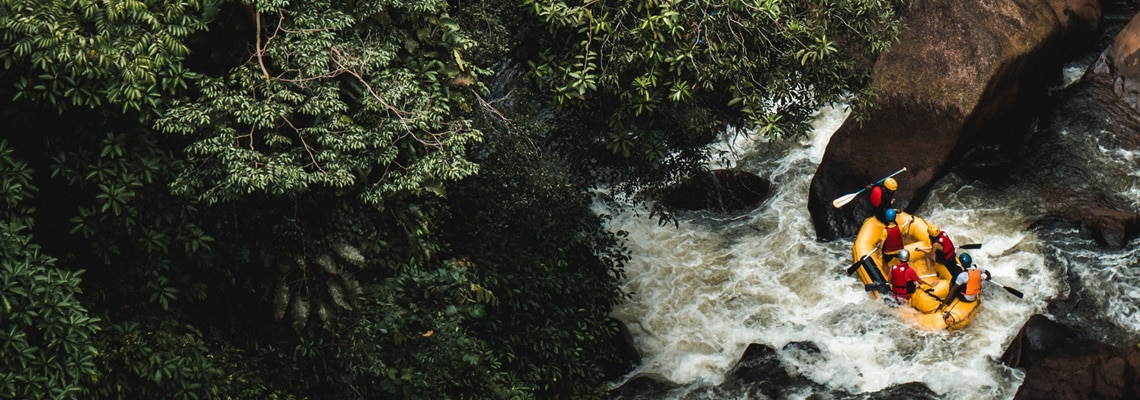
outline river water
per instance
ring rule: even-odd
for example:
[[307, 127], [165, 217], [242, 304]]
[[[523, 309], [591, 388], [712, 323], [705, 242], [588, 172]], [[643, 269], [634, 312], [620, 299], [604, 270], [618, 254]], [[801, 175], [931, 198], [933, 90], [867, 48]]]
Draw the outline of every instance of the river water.
[[[969, 180], [953, 172], [937, 183], [929, 198], [916, 213], [941, 226], [958, 244], [981, 243], [982, 249], [969, 251], [976, 263], [986, 266], [997, 282], [1025, 293], [1022, 300], [993, 285], [983, 285], [983, 308], [966, 329], [953, 332], [928, 332], [905, 324], [884, 302], [870, 298], [857, 279], [842, 272], [851, 262], [851, 239], [818, 243], [806, 205], [809, 185], [830, 136], [848, 115], [840, 107], [820, 110], [812, 133], [800, 140], [737, 142], [723, 147], [731, 152], [724, 166], [748, 171], [772, 180], [772, 196], [754, 212], [729, 217], [709, 212], [691, 212], [679, 215], [677, 224], [659, 225], [646, 210], [609, 208], [599, 203], [597, 211], [612, 214], [611, 229], [628, 231], [631, 253], [624, 287], [633, 297], [613, 310], [613, 316], [627, 324], [644, 361], [630, 376], [655, 373], [683, 386], [668, 396], [680, 399], [726, 398], [707, 389], [720, 383], [751, 342], [775, 348], [787, 372], [819, 384], [832, 394], [867, 393], [910, 382], [920, 382], [943, 398], [968, 399], [1013, 398], [1024, 375], [997, 360], [1031, 314], [1047, 312], [1050, 299], [1071, 297], [1075, 289], [1084, 292], [1080, 299], [1099, 311], [1067, 317], [1108, 327], [1098, 332], [1114, 345], [1136, 339], [1127, 335], [1139, 331], [1140, 268], [1121, 268], [1138, 264], [1136, 247], [1105, 252], [1070, 228], [1033, 229], [1033, 224], [1041, 218], [1041, 200], [1022, 187], [996, 187]], [[1093, 150], [1112, 152], [1107, 170], [1136, 172], [1138, 155], [1092, 145]], [[819, 394], [819, 386], [785, 388], [781, 396], [794, 399]], [[784, 345], [794, 342], [814, 342], [819, 353], [799, 351]], [[1140, 204], [1135, 183], [1131, 195]], [[728, 398], [752, 398], [745, 392]]]

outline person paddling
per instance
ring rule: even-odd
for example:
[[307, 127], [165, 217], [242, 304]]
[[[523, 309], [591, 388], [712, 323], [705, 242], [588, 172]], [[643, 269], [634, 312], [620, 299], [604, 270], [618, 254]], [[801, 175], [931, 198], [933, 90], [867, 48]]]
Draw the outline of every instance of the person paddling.
[[927, 222], [928, 227], [927, 232], [930, 238], [931, 247], [917, 249], [924, 252], [927, 265], [933, 266], [935, 262], [946, 267], [950, 277], [956, 277], [963, 269], [958, 263], [955, 245], [947, 233], [934, 223]]
[[882, 252], [882, 258], [884, 265], [889, 265], [890, 261], [897, 257], [900, 251], [904, 249], [905, 245], [904, 240], [904, 233], [908, 232], [910, 224], [914, 221], [913, 215], [910, 220], [900, 227], [896, 221], [897, 215], [897, 210], [891, 208], [883, 212], [886, 220], [883, 233], [880, 236], [884, 239], [880, 242], [879, 247]]
[[948, 304], [956, 297], [965, 302], [973, 302], [978, 300], [981, 288], [981, 283], [983, 279], [987, 280], [991, 279], [991, 275], [984, 267], [972, 263], [972, 257], [967, 253], [962, 253], [959, 257], [959, 261], [964, 269], [961, 273], [957, 274], [947, 295], [943, 302], [944, 305]]
[[898, 252], [899, 263], [892, 267], [890, 274], [890, 281], [894, 298], [901, 303], [909, 302], [909, 300], [915, 291], [918, 283], [930, 286], [932, 285], [919, 277], [913, 268], [910, 267], [908, 262], [910, 257], [908, 250], [903, 249]]
[[886, 211], [892, 208], [894, 203], [894, 194], [898, 186], [897, 182], [894, 178], [888, 177], [880, 183], [875, 183], [867, 185], [866, 189], [870, 190], [869, 195], [869, 201], [873, 209], [874, 216], [882, 223], [887, 223]]

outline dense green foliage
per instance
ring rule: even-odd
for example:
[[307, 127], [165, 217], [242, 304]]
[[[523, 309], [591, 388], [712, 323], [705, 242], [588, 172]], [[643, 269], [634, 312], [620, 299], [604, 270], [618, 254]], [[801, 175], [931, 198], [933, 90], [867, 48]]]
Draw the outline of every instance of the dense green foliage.
[[195, 141], [185, 149], [189, 162], [174, 185], [174, 192], [193, 195], [205, 203], [236, 201], [254, 192], [287, 199], [324, 189], [355, 197], [378, 208], [399, 193], [421, 191], [476, 172], [476, 166], [464, 157], [464, 149], [481, 136], [462, 116], [464, 108], [469, 109], [469, 90], [452, 87], [453, 82], [477, 72], [462, 59], [461, 51], [473, 45], [447, 13], [443, 2], [419, 2], [405, 6], [368, 3], [337, 5], [320, 2], [300, 3], [281, 10], [271, 1], [257, 1], [250, 12], [259, 25], [268, 24], [269, 36], [256, 38], [256, 61], [240, 65], [217, 77], [203, 77], [196, 97], [177, 102], [156, 125], [159, 131], [188, 135]]
[[[590, 212], [590, 198], [580, 190], [557, 161], [540, 156], [530, 144], [517, 139], [504, 141], [483, 163], [483, 172], [458, 186], [454, 193], [453, 217], [446, 230], [459, 253], [469, 256], [480, 282], [498, 296], [498, 305], [488, 309], [488, 317], [475, 322], [474, 331], [501, 353], [509, 370], [526, 372], [523, 381], [536, 385], [533, 389], [547, 397], [559, 393], [587, 393], [602, 386], [596, 366], [598, 361], [619, 362], [612, 351], [604, 351], [618, 328], [608, 317], [609, 310], [623, 297], [617, 284], [627, 257], [620, 242], [603, 227], [602, 219]], [[584, 370], [570, 366], [593, 366]]]
[[161, 148], [156, 138], [143, 132], [121, 133], [110, 132], [100, 139], [95, 132], [84, 132], [83, 138], [58, 146], [49, 166], [52, 176], [66, 184], [72, 194], [81, 193], [72, 204], [69, 233], [83, 239], [87, 246], [81, 252], [103, 262], [85, 266], [98, 276], [90, 277], [98, 282], [97, 292], [102, 296], [113, 297], [113, 302], [133, 300], [134, 295], [142, 295], [151, 304], [165, 310], [181, 296], [200, 300], [205, 297], [206, 284], [190, 274], [217, 262], [211, 255], [213, 238], [195, 221], [199, 216], [195, 206], [170, 195], [164, 185], [172, 179], [173, 167], [179, 164], [172, 153]]
[[152, 398], [175, 399], [290, 399], [295, 398], [287, 393], [270, 390], [264, 382], [270, 377], [258, 375], [254, 366], [249, 365], [243, 352], [237, 349], [212, 346], [203, 339], [203, 335], [191, 325], [181, 325], [176, 319], [142, 317], [126, 323], [113, 324], [100, 336], [102, 352], [96, 360], [103, 377], [89, 397], [115, 399], [145, 399]]
[[99, 330], [96, 319], [90, 317], [78, 298], [80, 282], [79, 273], [56, 268], [54, 259], [45, 255], [28, 234], [28, 225], [34, 223], [31, 209], [24, 204], [30, 201], [35, 188], [32, 184], [32, 172], [5, 141], [0, 141], [0, 191], [3, 195], [0, 205], [0, 313], [0, 373], [0, 398], [27, 399], [74, 397], [99, 374], [94, 361], [97, 350], [94, 345], [94, 337]]
[[806, 133], [811, 114], [825, 104], [845, 98], [858, 105], [871, 97], [869, 59], [894, 41], [900, 28], [894, 10], [900, 0], [826, 1], [655, 0], [647, 1], [571, 2], [560, 0], [527, 0], [532, 12], [549, 24], [550, 37], [533, 63], [533, 77], [553, 93], [555, 102], [591, 115], [597, 123], [579, 122], [589, 127], [571, 133], [592, 138], [592, 145], [623, 156], [620, 163], [635, 166], [631, 174], [619, 174], [623, 180], [632, 180], [643, 186], [663, 181], [668, 182], [702, 167], [709, 156], [702, 147], [724, 134], [727, 128], [771, 138]]
[[762, 134], [794, 133], [820, 103], [864, 91], [866, 63], [855, 62], [882, 49], [895, 32], [892, 2], [612, 2], [383, 0], [377, 2], [304, 0], [84, 0], [35, 2], [0, 0], [0, 97], [5, 115], [0, 153], [0, 267], [1, 398], [574, 398], [606, 396], [602, 365], [614, 364], [616, 325], [607, 314], [624, 296], [619, 287], [626, 256], [620, 232], [611, 232], [591, 207], [588, 189], [605, 177], [612, 184], [660, 185], [704, 165], [707, 144], [729, 127], [754, 128]]
[[206, 26], [198, 15], [201, 4], [197, 1], [157, 2], [130, 0], [106, 2], [90, 0], [30, 2], [18, 0], [0, 0], [0, 41], [0, 59], [5, 69], [16, 73], [8, 75], [15, 88], [14, 100], [45, 102], [60, 108], [71, 106], [142, 111], [152, 110], [178, 89], [185, 89], [194, 74], [179, 65], [179, 60], [190, 52], [183, 40]]
[[[368, 286], [359, 312], [345, 316], [334, 332], [309, 337], [289, 352], [275, 352], [279, 362], [289, 368], [282, 373], [296, 377], [299, 387], [320, 387], [334, 394], [331, 398], [525, 398], [531, 395], [528, 387], [503, 367], [500, 353], [471, 333], [470, 322], [486, 317], [486, 307], [492, 306], [494, 296], [472, 280], [470, 265], [460, 260], [450, 260], [441, 265], [408, 272]], [[291, 354], [300, 355], [301, 362], [293, 362]]]

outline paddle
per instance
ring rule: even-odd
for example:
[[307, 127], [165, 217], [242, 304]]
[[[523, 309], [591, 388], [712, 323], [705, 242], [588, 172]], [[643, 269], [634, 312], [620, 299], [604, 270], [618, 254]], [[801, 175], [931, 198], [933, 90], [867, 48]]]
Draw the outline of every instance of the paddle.
[[890, 285], [886, 283], [873, 283], [864, 285], [864, 290], [868, 292], [873, 291], [878, 291], [883, 294], [889, 293], [890, 289]]
[[959, 246], [959, 248], [964, 249], [979, 249], [983, 246], [982, 245], [981, 243], [974, 243], [970, 244], [966, 244]]
[[856, 262], [846, 269], [846, 275], [850, 275], [855, 272], [864, 261], [874, 253], [880, 249], [877, 247], [870, 252], [869, 252], [862, 257]]
[[988, 281], [1002, 288], [1011, 294], [1019, 298], [1023, 298], [1023, 293], [1017, 290], [1000, 284], [991, 279]]
[[[1001, 284], [991, 279], [987, 279], [990, 283], [994, 284], [1000, 287], [1009, 293], [1019, 298], [1023, 298], [1024, 294], [1020, 291]], [[980, 246], [980, 244], [977, 245]]]
[[[833, 200], [833, 208], [840, 208], [851, 202], [851, 201], [868, 188], [865, 187], [856, 192], [847, 194]], [[881, 183], [887, 179], [892, 177], [907, 170], [904, 166], [903, 168], [883, 178], [875, 183]]]

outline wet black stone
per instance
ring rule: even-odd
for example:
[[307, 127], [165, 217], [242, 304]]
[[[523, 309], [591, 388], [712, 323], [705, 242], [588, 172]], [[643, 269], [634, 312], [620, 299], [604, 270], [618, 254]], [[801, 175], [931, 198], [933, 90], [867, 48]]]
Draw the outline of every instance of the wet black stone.
[[663, 202], [672, 207], [685, 210], [709, 210], [728, 213], [748, 211], [757, 207], [767, 198], [771, 190], [771, 186], [768, 180], [745, 171], [722, 169], [699, 175], [688, 181], [671, 188], [663, 198]]
[[664, 397], [670, 392], [679, 388], [679, 385], [658, 374], [644, 374], [632, 378], [617, 388], [610, 392], [612, 399], [633, 400], [640, 400], [659, 399]]
[[870, 400], [941, 400], [942, 398], [923, 383], [917, 382], [911, 382], [892, 386], [877, 392], [870, 393], [866, 399]]

